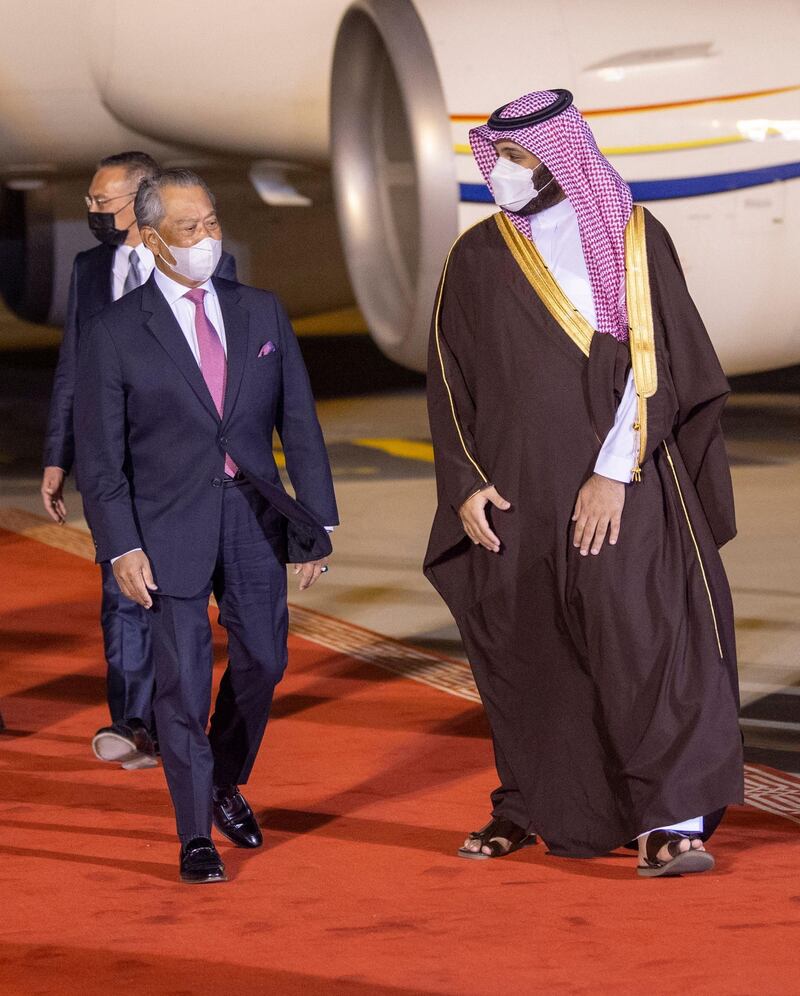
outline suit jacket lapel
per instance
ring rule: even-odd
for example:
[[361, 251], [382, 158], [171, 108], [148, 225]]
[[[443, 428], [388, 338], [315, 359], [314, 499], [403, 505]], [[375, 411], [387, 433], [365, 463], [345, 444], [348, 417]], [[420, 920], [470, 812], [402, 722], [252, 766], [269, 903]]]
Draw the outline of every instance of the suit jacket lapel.
[[214, 286], [217, 292], [224, 323], [227, 349], [227, 370], [226, 389], [223, 410], [223, 423], [229, 419], [235, 405], [244, 371], [249, 337], [249, 313], [239, 302], [239, 294], [235, 287], [213, 280]]
[[183, 375], [199, 399], [215, 420], [219, 422], [219, 416], [198, 364], [186, 339], [171, 309], [156, 285], [152, 275], [143, 287], [142, 311], [149, 314], [146, 323], [149, 330], [157, 339]]

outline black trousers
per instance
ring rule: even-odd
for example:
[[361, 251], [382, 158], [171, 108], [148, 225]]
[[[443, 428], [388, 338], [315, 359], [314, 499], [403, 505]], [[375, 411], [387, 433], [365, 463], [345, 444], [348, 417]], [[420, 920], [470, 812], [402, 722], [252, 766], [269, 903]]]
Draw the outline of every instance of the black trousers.
[[[176, 815], [178, 833], [182, 841], [210, 835], [213, 785], [246, 784], [266, 727], [274, 691], [286, 668], [288, 625], [285, 521], [247, 481], [227, 481], [224, 491], [219, 553], [214, 571], [203, 590], [190, 599], [156, 594], [151, 614], [156, 686], [154, 706], [163, 764]], [[211, 698], [213, 658], [208, 603], [212, 590], [218, 602], [220, 620], [228, 635], [228, 664], [220, 685], [208, 734], [207, 727]]]
[[112, 723], [137, 718], [149, 728], [153, 725], [152, 705], [154, 678], [149, 617], [146, 609], [122, 595], [109, 561], [101, 564], [102, 582], [101, 623], [107, 669], [107, 699]]

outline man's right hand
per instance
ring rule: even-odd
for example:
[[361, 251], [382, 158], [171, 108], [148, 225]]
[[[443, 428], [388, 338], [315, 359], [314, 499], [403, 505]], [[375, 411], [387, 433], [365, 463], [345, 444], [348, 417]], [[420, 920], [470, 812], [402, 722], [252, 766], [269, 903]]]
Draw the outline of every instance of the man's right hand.
[[487, 505], [491, 503], [495, 507], [501, 510], [507, 510], [511, 507], [510, 503], [499, 494], [494, 486], [489, 486], [474, 494], [463, 503], [459, 510], [459, 514], [464, 530], [474, 544], [479, 545], [492, 552], [498, 553], [500, 549], [500, 541], [490, 527], [485, 510]]
[[57, 523], [62, 524], [66, 521], [66, 509], [63, 497], [63, 485], [65, 474], [64, 470], [57, 466], [46, 466], [44, 470], [40, 490], [45, 510], [50, 517]]
[[112, 569], [121, 591], [126, 597], [148, 609], [152, 607], [152, 598], [149, 592], [157, 590], [153, 577], [149, 560], [144, 552], [140, 550], [136, 550], [122, 556], [113, 563]]

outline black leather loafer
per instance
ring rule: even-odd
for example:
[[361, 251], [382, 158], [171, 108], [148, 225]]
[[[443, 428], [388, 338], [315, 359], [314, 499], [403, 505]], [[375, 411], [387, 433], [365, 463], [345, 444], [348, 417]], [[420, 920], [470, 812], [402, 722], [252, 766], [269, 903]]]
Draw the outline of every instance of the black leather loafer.
[[211, 839], [206, 837], [196, 837], [188, 842], [181, 848], [180, 861], [180, 877], [183, 882], [190, 884], [201, 884], [227, 881], [224, 865]]
[[228, 786], [223, 788], [215, 788], [213, 802], [213, 821], [218, 830], [237, 846], [245, 848], [257, 848], [263, 844], [263, 838], [260, 829], [250, 806], [236, 786]]
[[92, 740], [92, 747], [96, 757], [100, 760], [119, 764], [127, 770], [157, 766], [156, 749], [150, 734], [144, 724], [137, 718], [123, 721], [118, 721], [97, 731]]

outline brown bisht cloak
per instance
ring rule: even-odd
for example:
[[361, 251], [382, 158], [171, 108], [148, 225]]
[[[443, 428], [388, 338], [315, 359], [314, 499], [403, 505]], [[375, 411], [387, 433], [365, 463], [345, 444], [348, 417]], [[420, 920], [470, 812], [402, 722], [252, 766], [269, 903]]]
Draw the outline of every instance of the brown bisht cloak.
[[[588, 856], [608, 852], [650, 829], [718, 811], [743, 799], [743, 779], [732, 603], [718, 548], [735, 535], [732, 487], [719, 419], [730, 388], [688, 291], [673, 244], [663, 226], [646, 211], [638, 215], [646, 233], [657, 389], [647, 403], [647, 445], [641, 461], [641, 482], [628, 485], [618, 544], [584, 558], [572, 545], [572, 515], [578, 491], [592, 473], [602, 440], [611, 428], [632, 360], [629, 346], [606, 334], [592, 334], [584, 342], [555, 319], [518, 261], [494, 215], [466, 232], [452, 250], [440, 290], [431, 339], [428, 396], [439, 502], [425, 560], [425, 573], [454, 614], [489, 718], [502, 785], [493, 795], [494, 813], [539, 832], [555, 855]], [[503, 547], [498, 555], [474, 545], [465, 535], [456, 510], [487, 480], [513, 505], [508, 512], [491, 511], [490, 519]]]

